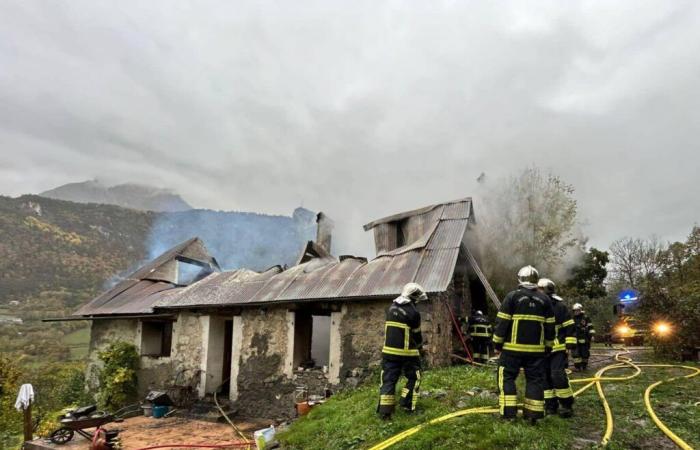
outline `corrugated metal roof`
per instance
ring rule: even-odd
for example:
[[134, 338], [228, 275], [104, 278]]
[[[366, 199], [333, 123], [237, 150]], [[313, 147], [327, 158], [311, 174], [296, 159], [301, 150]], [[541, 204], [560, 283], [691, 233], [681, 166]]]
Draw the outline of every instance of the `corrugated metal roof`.
[[[150, 297], [135, 302], [152, 309], [234, 305], [262, 305], [270, 303], [397, 296], [406, 282], [416, 281], [429, 292], [442, 292], [447, 289], [454, 273], [456, 262], [472, 211], [470, 198], [456, 201], [415, 210], [414, 215], [404, 213], [393, 216], [402, 221], [407, 221], [414, 241], [370, 260], [348, 257], [341, 260], [331, 257], [315, 258], [284, 271], [276, 267], [262, 273], [256, 273], [244, 269], [221, 273], [215, 273], [189, 286], [168, 291], [168, 295], [161, 295], [155, 303]], [[392, 223], [383, 220], [367, 224], [371, 227]]]

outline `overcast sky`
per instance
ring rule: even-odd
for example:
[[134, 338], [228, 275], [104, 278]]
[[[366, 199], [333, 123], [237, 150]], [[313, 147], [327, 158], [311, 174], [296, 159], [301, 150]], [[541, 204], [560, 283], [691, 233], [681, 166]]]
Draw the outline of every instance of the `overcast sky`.
[[0, 1], [0, 194], [16, 196], [97, 177], [113, 182], [143, 182], [175, 189], [195, 207], [288, 214], [299, 204], [328, 213], [338, 224], [340, 252], [367, 253], [361, 225], [372, 219], [425, 204], [472, 195], [479, 213], [477, 176], [485, 171], [488, 183], [531, 164], [553, 171], [575, 186], [585, 230], [594, 245], [607, 246], [613, 239], [628, 235], [683, 239], [700, 216], [700, 151], [700, 1], [503, 2], [255, 1]]

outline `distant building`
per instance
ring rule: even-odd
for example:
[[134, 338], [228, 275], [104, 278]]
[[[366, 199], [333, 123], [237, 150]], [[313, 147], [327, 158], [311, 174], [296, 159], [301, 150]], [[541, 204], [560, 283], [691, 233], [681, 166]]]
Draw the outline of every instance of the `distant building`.
[[243, 269], [222, 272], [202, 241], [194, 237], [166, 252], [75, 312], [74, 316], [92, 321], [88, 379], [96, 384], [97, 352], [118, 339], [134, 343], [142, 354], [138, 385], [141, 393], [187, 379], [191, 380], [201, 398], [217, 390], [234, 399], [241, 414], [260, 417], [291, 415], [296, 386], [307, 386], [311, 392], [354, 383], [379, 362], [384, 330], [384, 311], [406, 282], [418, 282], [428, 291], [429, 301], [420, 305], [423, 312], [422, 332], [428, 344], [426, 359], [430, 365], [449, 365], [453, 346], [453, 315], [461, 315], [486, 307], [485, 280], [466, 246], [470, 228], [475, 224], [471, 199], [467, 198], [393, 215], [367, 224], [364, 230], [373, 232], [377, 254], [373, 260], [347, 255], [337, 257], [330, 255], [330, 227], [327, 217], [319, 212], [317, 239], [306, 244], [294, 266], [284, 269], [279, 265], [260, 272]]

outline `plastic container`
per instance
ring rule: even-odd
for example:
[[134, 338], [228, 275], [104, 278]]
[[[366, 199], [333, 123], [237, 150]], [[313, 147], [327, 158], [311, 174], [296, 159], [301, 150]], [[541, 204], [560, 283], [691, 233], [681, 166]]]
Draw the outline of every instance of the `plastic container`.
[[257, 450], [263, 450], [271, 448], [275, 443], [275, 436], [276, 432], [274, 426], [256, 431], [255, 431], [253, 435]]
[[152, 414], [154, 418], [163, 418], [167, 413], [169, 409], [169, 407], [164, 405], [159, 405], [161, 406], [153, 406], [152, 410], [153, 408]]
[[145, 404], [140, 407], [143, 409], [143, 415], [146, 417], [151, 417], [153, 414], [153, 406], [149, 404]]

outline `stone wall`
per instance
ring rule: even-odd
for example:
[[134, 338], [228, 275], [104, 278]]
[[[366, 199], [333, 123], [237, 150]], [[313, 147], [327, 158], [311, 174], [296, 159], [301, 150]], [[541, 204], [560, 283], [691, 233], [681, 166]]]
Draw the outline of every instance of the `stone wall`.
[[241, 312], [242, 335], [237, 382], [237, 394], [236, 403], [242, 415], [250, 417], [263, 417], [268, 418], [289, 417], [293, 415], [294, 384], [285, 374], [285, 364], [288, 347], [288, 331], [287, 310], [284, 306], [266, 309], [251, 308]]
[[343, 306], [340, 320], [341, 352], [340, 358], [341, 364], [339, 375], [341, 382], [349, 381], [354, 384], [370, 369], [379, 365], [381, 361], [381, 350], [383, 345], [384, 335], [385, 312], [392, 300], [373, 300], [361, 302], [353, 302]]
[[140, 360], [139, 383], [139, 395], [144, 395], [151, 390], [160, 390], [175, 383], [176, 376], [178, 384], [189, 383], [191, 379], [193, 383], [197, 383], [199, 370], [201, 366], [202, 344], [202, 329], [200, 316], [192, 313], [180, 313], [173, 324], [171, 356], [165, 357], [141, 356]]
[[[162, 389], [168, 385], [173, 384], [178, 373], [182, 373], [179, 383], [184, 379], [188, 380], [196, 376], [201, 364], [202, 342], [202, 329], [199, 316], [192, 313], [180, 313], [173, 325], [171, 356], [163, 357], [141, 356], [138, 377], [138, 388], [139, 396], [145, 395], [149, 390]], [[90, 346], [86, 374], [86, 382], [89, 389], [94, 393], [100, 387], [97, 375], [102, 364], [98, 356], [99, 351], [104, 350], [113, 342], [122, 341], [134, 344], [140, 353], [141, 339], [141, 327], [138, 319], [114, 319], [92, 321]]]

